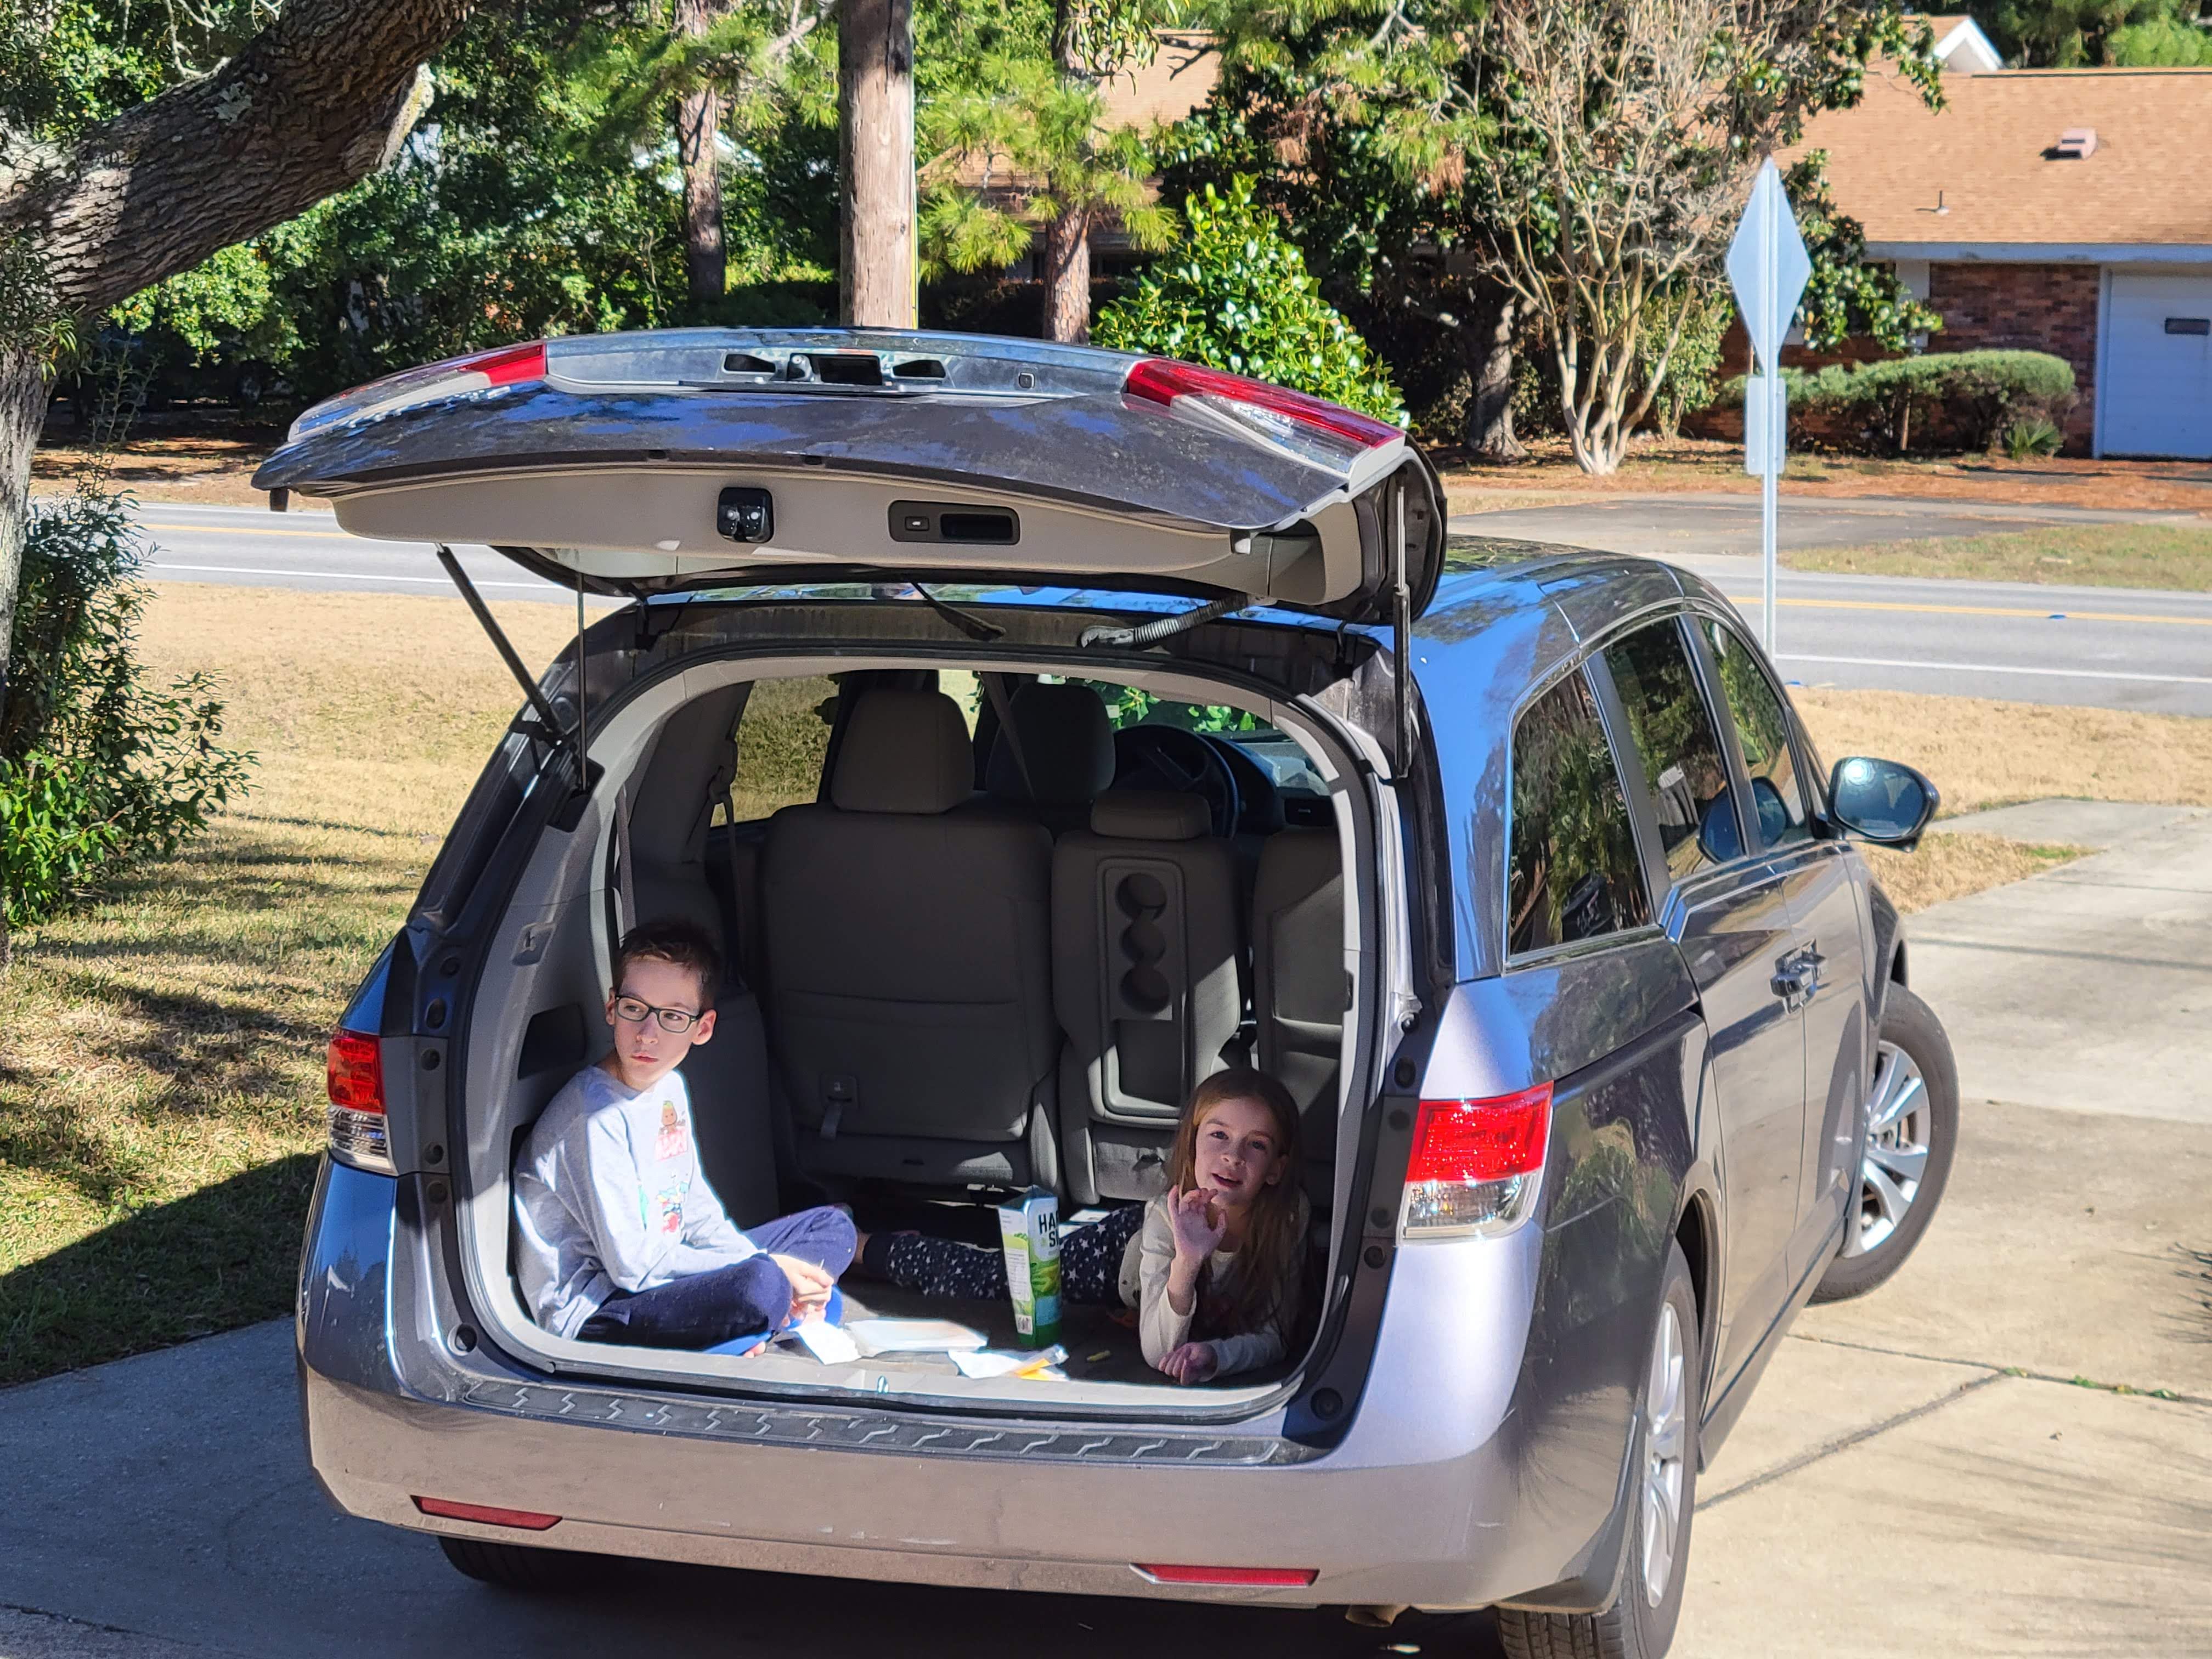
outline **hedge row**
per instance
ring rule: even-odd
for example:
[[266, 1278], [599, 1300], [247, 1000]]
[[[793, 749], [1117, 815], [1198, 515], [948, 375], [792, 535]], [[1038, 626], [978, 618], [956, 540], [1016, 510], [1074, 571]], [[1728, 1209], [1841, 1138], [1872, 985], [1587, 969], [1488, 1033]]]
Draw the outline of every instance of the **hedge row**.
[[[1976, 350], [1905, 357], [1869, 363], [1831, 366], [1810, 374], [1784, 368], [1791, 420], [1807, 416], [1831, 430], [1854, 434], [1869, 447], [1905, 452], [1917, 430], [1927, 447], [1984, 449], [1993, 446], [2014, 422], [2041, 416], [2058, 423], [2076, 398], [2074, 371], [2063, 359], [2048, 354], [2021, 350]], [[1741, 409], [1746, 380], [1739, 376], [1723, 386], [1718, 401], [1722, 406]]]

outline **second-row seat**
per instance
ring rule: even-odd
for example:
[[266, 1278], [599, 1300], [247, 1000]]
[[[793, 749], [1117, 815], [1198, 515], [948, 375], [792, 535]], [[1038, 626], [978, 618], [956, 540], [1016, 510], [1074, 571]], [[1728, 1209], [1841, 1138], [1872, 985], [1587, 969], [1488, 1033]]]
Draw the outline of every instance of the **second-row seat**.
[[786, 806], [769, 823], [759, 875], [766, 946], [768, 1026], [791, 1107], [798, 1163], [811, 1173], [956, 1184], [1055, 1185], [1053, 1107], [1059, 1037], [1052, 1006], [1049, 921], [1051, 839], [1037, 823], [1009, 814], [956, 811], [972, 797], [974, 749], [957, 706], [940, 691], [873, 689], [852, 708], [831, 771], [829, 804]]

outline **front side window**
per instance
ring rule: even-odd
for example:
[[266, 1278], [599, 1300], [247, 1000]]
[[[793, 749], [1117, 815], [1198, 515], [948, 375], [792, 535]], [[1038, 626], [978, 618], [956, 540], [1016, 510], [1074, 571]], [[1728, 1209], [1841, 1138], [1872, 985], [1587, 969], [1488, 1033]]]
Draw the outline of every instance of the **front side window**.
[[1810, 839], [1805, 798], [1790, 741], [1788, 720], [1779, 698], [1758, 661], [1753, 649], [1730, 629], [1710, 619], [1705, 624], [1749, 777], [1757, 821], [1765, 849]]
[[1644, 925], [1650, 916], [1621, 781], [1586, 679], [1578, 672], [1552, 689], [1522, 714], [1513, 737], [1507, 932], [1509, 955], [1528, 952]]
[[1666, 862], [1674, 878], [1680, 881], [1730, 854], [1737, 838], [1729, 801], [1726, 764], [1678, 622], [1672, 618], [1641, 628], [1604, 653], [1653, 795]]

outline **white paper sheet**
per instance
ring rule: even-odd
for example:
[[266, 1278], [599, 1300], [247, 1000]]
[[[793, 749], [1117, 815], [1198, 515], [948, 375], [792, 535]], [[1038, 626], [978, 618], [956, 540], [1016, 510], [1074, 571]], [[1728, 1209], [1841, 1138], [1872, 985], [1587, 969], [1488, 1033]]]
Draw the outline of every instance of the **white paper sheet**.
[[856, 1345], [858, 1354], [867, 1357], [901, 1352], [946, 1352], [981, 1349], [988, 1340], [982, 1333], [947, 1320], [872, 1318], [852, 1321], [844, 1328]]

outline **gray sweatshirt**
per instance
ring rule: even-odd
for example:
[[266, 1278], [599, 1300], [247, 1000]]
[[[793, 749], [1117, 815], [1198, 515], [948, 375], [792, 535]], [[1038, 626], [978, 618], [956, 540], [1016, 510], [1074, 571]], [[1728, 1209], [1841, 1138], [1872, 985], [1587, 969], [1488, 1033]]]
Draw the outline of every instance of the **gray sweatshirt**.
[[571, 1338], [613, 1291], [636, 1292], [747, 1259], [757, 1248], [732, 1224], [699, 1168], [685, 1085], [674, 1070], [643, 1093], [635, 1093], [595, 1064], [579, 1073], [549, 1104], [527, 1136], [516, 1170], [517, 1273], [531, 1311], [543, 1329]]
[[[1140, 1345], [1146, 1361], [1154, 1365], [1188, 1340], [1195, 1315], [1176, 1314], [1166, 1291], [1176, 1253], [1170, 1196], [1163, 1194], [1148, 1202], [1141, 1230], [1124, 1251], [1120, 1287], [1124, 1304], [1139, 1310]], [[1283, 1357], [1285, 1347], [1285, 1319], [1295, 1313], [1295, 1286], [1289, 1286], [1283, 1300], [1284, 1314], [1261, 1330], [1213, 1338], [1210, 1344], [1216, 1358], [1216, 1378], [1273, 1364]], [[1238, 1270], [1237, 1252], [1217, 1249], [1209, 1259], [1206, 1272], [1211, 1283], [1221, 1284]], [[1303, 1237], [1309, 1210], [1303, 1194], [1298, 1197], [1298, 1234]]]

